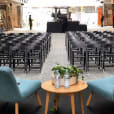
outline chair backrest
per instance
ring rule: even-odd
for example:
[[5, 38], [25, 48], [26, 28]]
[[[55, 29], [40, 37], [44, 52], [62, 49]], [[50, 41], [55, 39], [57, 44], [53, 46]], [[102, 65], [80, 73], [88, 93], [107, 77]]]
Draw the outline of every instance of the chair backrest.
[[17, 83], [14, 77], [13, 72], [9, 67], [0, 67], [0, 100], [2, 101], [6, 101], [13, 102], [18, 101], [19, 97], [20, 99], [20, 94]]

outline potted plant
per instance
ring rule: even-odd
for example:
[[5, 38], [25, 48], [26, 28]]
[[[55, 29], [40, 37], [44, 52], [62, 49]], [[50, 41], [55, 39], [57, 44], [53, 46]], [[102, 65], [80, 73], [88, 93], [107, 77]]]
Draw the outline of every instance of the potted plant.
[[83, 72], [82, 70], [74, 66], [67, 67], [59, 65], [58, 63], [55, 68], [54, 66], [52, 69], [53, 72], [52, 81], [52, 82], [54, 85], [55, 77], [54, 75], [56, 70], [58, 70], [60, 74], [60, 85], [63, 86], [64, 84], [64, 75], [67, 68], [69, 74], [70, 80], [70, 85], [72, 85], [78, 82], [79, 73], [80, 74], [84, 73]]

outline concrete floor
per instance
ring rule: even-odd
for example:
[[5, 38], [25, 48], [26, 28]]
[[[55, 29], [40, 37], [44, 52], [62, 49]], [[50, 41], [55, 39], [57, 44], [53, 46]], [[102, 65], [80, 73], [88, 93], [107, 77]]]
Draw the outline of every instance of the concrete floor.
[[[18, 78], [37, 80], [41, 80], [43, 82], [47, 80], [50, 80], [52, 75], [52, 70], [51, 72], [52, 67], [56, 65], [57, 63], [63, 65], [68, 66], [69, 64], [68, 59], [67, 61], [67, 56], [65, 44], [65, 34], [52, 34], [52, 43], [51, 50], [43, 66], [42, 72], [40, 73], [39, 74], [37, 70], [32, 71], [29, 73], [24, 73], [21, 69], [21, 71], [19, 70], [14, 72], [15, 76]], [[88, 72], [84, 72], [85, 80], [85, 81], [92, 80], [100, 78], [108, 77], [109, 76], [114, 75], [114, 67], [112, 68], [106, 68], [106, 71], [103, 72], [98, 70], [99, 69], [93, 68]], [[81, 76], [80, 77], [81, 79]]]

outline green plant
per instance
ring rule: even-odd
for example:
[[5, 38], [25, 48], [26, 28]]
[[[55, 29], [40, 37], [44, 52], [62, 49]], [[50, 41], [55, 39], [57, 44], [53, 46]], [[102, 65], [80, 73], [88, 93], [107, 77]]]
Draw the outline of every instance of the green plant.
[[70, 77], [72, 77], [76, 76], [78, 79], [79, 74], [83, 73], [84, 72], [80, 69], [74, 66], [67, 67], [59, 65], [58, 63], [55, 68], [54, 66], [52, 69], [52, 71], [55, 73], [56, 70], [58, 70], [62, 78], [64, 77], [65, 71], [67, 69], [69, 73]]
[[54, 66], [52, 69], [52, 70], [54, 73], [55, 75], [56, 70], [58, 70], [62, 78], [64, 77], [64, 72], [65, 74], [66, 67], [62, 66], [61, 67], [58, 63], [55, 68]]
[[69, 73], [70, 77], [76, 76], [76, 77], [80, 76], [78, 75], [84, 72], [80, 69], [74, 66], [72, 66], [68, 68]]

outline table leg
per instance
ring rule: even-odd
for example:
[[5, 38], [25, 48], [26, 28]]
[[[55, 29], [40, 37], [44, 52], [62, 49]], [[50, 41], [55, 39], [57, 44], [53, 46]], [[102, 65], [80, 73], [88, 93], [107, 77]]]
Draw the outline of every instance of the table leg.
[[46, 94], [46, 99], [45, 110], [45, 114], [47, 114], [48, 110], [48, 106], [49, 102], [50, 94], [48, 91]]
[[56, 112], [58, 110], [58, 106], [59, 100], [59, 96], [60, 95], [56, 94]]
[[71, 102], [72, 114], [75, 114], [75, 103], [74, 94], [70, 94], [71, 100]]
[[82, 93], [81, 92], [77, 93], [79, 94], [79, 98], [81, 107], [82, 114], [84, 114], [84, 109], [83, 104]]

